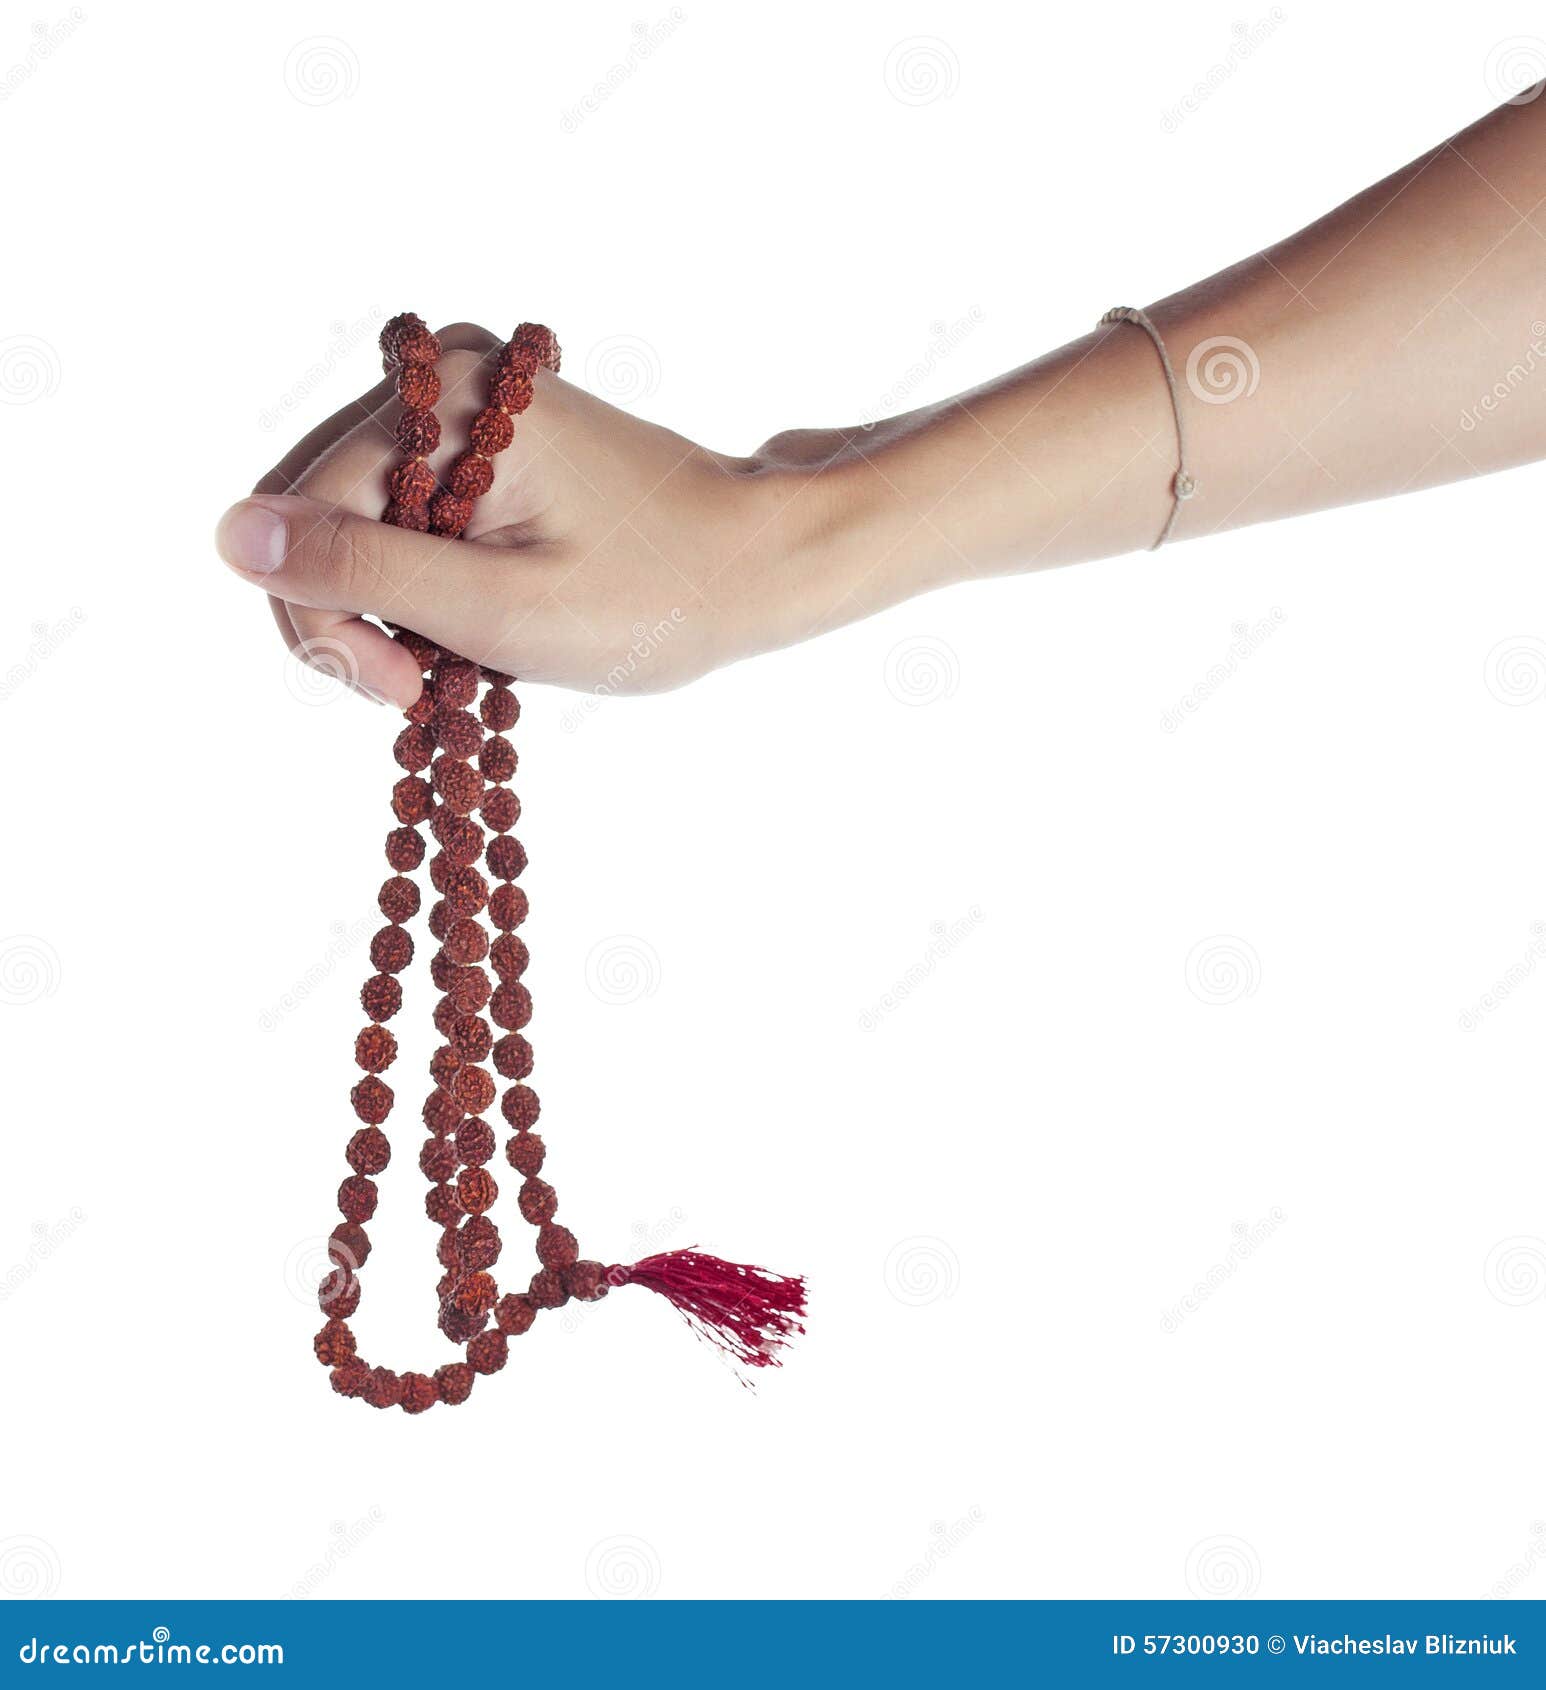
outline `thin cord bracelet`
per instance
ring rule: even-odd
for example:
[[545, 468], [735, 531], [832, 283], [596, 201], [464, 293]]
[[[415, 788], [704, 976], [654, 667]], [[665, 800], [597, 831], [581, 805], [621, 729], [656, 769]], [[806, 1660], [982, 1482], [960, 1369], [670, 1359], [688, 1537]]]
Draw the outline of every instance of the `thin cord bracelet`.
[[1115, 307], [1104, 313], [1097, 326], [1125, 322], [1141, 328], [1152, 342], [1158, 354], [1167, 383], [1176, 429], [1178, 448], [1178, 466], [1172, 483], [1173, 503], [1165, 524], [1150, 550], [1159, 550], [1171, 536], [1183, 504], [1197, 493], [1197, 481], [1187, 467], [1186, 436], [1177, 380], [1163, 339], [1154, 323], [1142, 309], [1130, 307]]

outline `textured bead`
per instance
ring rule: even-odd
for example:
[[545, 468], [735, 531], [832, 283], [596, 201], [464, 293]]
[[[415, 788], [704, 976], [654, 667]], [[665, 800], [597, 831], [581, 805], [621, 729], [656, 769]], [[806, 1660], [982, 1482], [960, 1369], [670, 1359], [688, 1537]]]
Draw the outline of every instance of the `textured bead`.
[[514, 435], [514, 423], [510, 416], [494, 405], [479, 412], [472, 421], [469, 432], [471, 446], [485, 456], [493, 456], [506, 449], [512, 442]]
[[368, 1075], [353, 1087], [350, 1094], [351, 1102], [357, 1117], [368, 1124], [377, 1125], [386, 1119], [391, 1109], [394, 1095], [391, 1088], [374, 1075]]
[[490, 1002], [493, 987], [488, 975], [480, 966], [454, 968], [452, 979], [447, 989], [462, 1014], [477, 1014]]
[[530, 1022], [533, 1010], [531, 995], [525, 985], [518, 981], [501, 983], [492, 996], [489, 1007], [490, 1016], [498, 1026], [508, 1031], [518, 1031]]
[[405, 326], [396, 339], [396, 361], [403, 365], [429, 365], [435, 363], [443, 353], [440, 340], [421, 323]]
[[356, 1356], [344, 1361], [331, 1372], [332, 1388], [343, 1396], [357, 1397], [363, 1393], [371, 1378], [371, 1368], [362, 1360]]
[[399, 780], [392, 789], [392, 805], [394, 813], [399, 821], [410, 826], [416, 826], [428, 817], [433, 807], [434, 791], [429, 782], [417, 776], [409, 775]]
[[434, 938], [443, 943], [456, 917], [447, 903], [443, 900], [437, 902], [431, 911], [428, 921], [429, 931]]
[[350, 1328], [342, 1320], [329, 1320], [314, 1337], [314, 1349], [318, 1359], [325, 1366], [334, 1367], [356, 1354], [356, 1341]]
[[448, 1301], [442, 1306], [438, 1319], [439, 1328], [453, 1343], [466, 1344], [488, 1324], [488, 1315], [463, 1311]]
[[443, 1228], [455, 1225], [464, 1213], [454, 1188], [447, 1184], [433, 1186], [426, 1194], [425, 1202], [426, 1214], [430, 1220]]
[[529, 952], [525, 942], [513, 933], [504, 932], [491, 945], [490, 962], [501, 981], [511, 981], [521, 978], [529, 964]]
[[411, 773], [419, 773], [429, 766], [435, 747], [434, 735], [426, 725], [408, 725], [397, 737], [394, 743], [394, 758], [400, 765]]
[[492, 1045], [492, 1034], [487, 1022], [476, 1016], [456, 1015], [447, 1035], [452, 1047], [464, 1063], [480, 1064], [488, 1058]]
[[337, 1196], [338, 1207], [347, 1220], [359, 1223], [370, 1219], [377, 1206], [379, 1191], [373, 1180], [363, 1175], [351, 1175], [341, 1182]]
[[545, 1144], [541, 1136], [524, 1131], [511, 1137], [506, 1143], [506, 1156], [511, 1166], [527, 1177], [533, 1177], [541, 1171], [545, 1155]]
[[508, 1354], [507, 1339], [498, 1330], [489, 1330], [481, 1333], [468, 1344], [467, 1351], [469, 1364], [479, 1373], [490, 1374], [497, 1372], [505, 1366]]
[[494, 477], [493, 467], [489, 460], [477, 452], [466, 452], [453, 465], [448, 478], [450, 489], [454, 494], [469, 500], [481, 497], [491, 489]]
[[477, 697], [480, 679], [478, 666], [464, 659], [446, 659], [437, 669], [434, 682], [436, 703], [462, 707], [470, 705]]
[[498, 930], [507, 931], [517, 928], [525, 921], [529, 912], [529, 903], [526, 893], [517, 886], [505, 884], [498, 887], [491, 895], [488, 908], [488, 918]]
[[489, 396], [491, 404], [517, 416], [530, 405], [535, 390], [530, 370], [519, 364], [510, 363], [498, 369], [490, 385]]
[[390, 975], [378, 974], [367, 979], [361, 990], [361, 1004], [366, 1014], [373, 1020], [379, 1022], [391, 1019], [400, 1009], [402, 1002], [402, 988], [400, 982]]
[[484, 791], [484, 784], [479, 774], [466, 763], [451, 757], [440, 757], [432, 767], [432, 776], [435, 789], [447, 805], [458, 814], [466, 815], [478, 806]]
[[497, 1226], [486, 1213], [469, 1217], [460, 1230], [461, 1258], [467, 1271], [484, 1271], [493, 1267], [501, 1253], [502, 1243]]
[[[426, 847], [422, 838], [412, 826], [403, 826], [389, 833], [386, 843], [386, 855], [389, 865], [401, 873], [411, 872], [422, 862]], [[396, 805], [396, 791], [394, 787], [394, 810]]]
[[462, 533], [471, 517], [473, 508], [471, 501], [450, 492], [441, 492], [429, 502], [430, 529], [439, 536], [456, 537]]
[[421, 1373], [410, 1372], [402, 1375], [401, 1406], [406, 1413], [417, 1414], [424, 1412], [437, 1402], [439, 1394], [433, 1379]]
[[470, 1064], [462, 1067], [457, 1073], [452, 1090], [458, 1102], [462, 1104], [469, 1114], [479, 1114], [493, 1103], [497, 1089], [493, 1077], [480, 1067]]
[[403, 713], [410, 723], [420, 725], [427, 722], [433, 710], [433, 698], [428, 689], [424, 689], [417, 700]]
[[422, 672], [428, 671], [441, 657], [440, 648], [431, 641], [411, 630], [399, 627], [394, 634], [395, 639], [414, 659]]
[[561, 1270], [564, 1289], [575, 1299], [583, 1301], [595, 1301], [605, 1297], [609, 1289], [606, 1268], [598, 1261], [583, 1260], [575, 1262]]
[[402, 926], [389, 925], [380, 929], [372, 938], [370, 952], [371, 963], [381, 973], [396, 974], [405, 969], [411, 961], [414, 949], [412, 937]]
[[422, 1110], [422, 1119], [429, 1131], [437, 1136], [455, 1130], [464, 1116], [464, 1111], [451, 1095], [437, 1086], [424, 1103]]
[[480, 713], [485, 724], [491, 731], [498, 733], [506, 732], [515, 725], [519, 718], [520, 708], [516, 696], [508, 687], [497, 685], [490, 688], [481, 702]]
[[494, 782], [506, 782], [514, 775], [519, 760], [514, 748], [509, 741], [496, 735], [485, 742], [478, 754], [479, 768], [487, 780]]
[[528, 1178], [523, 1184], [518, 1195], [518, 1205], [524, 1218], [533, 1225], [540, 1225], [550, 1221], [557, 1210], [557, 1194], [552, 1186], [540, 1178]]
[[501, 1103], [502, 1113], [507, 1123], [518, 1132], [531, 1129], [540, 1115], [540, 1101], [535, 1091], [523, 1084], [508, 1088]]
[[352, 1272], [363, 1266], [370, 1253], [370, 1241], [362, 1226], [352, 1222], [341, 1222], [333, 1231], [328, 1240], [328, 1254], [335, 1266]]
[[484, 1120], [472, 1119], [463, 1123], [457, 1130], [455, 1137], [455, 1150], [461, 1161], [469, 1166], [480, 1166], [492, 1159], [496, 1146], [496, 1138], [493, 1130]]
[[390, 1162], [390, 1145], [385, 1135], [375, 1125], [360, 1129], [352, 1136], [346, 1149], [346, 1157], [352, 1169], [359, 1174], [372, 1176], [383, 1172]]
[[481, 827], [468, 816], [461, 816], [447, 808], [437, 810], [431, 826], [450, 866], [466, 866], [476, 862], [482, 853], [486, 835]]
[[429, 1066], [431, 1074], [438, 1086], [455, 1096], [455, 1083], [461, 1068], [461, 1060], [452, 1046], [446, 1045], [438, 1048], [432, 1055]]
[[457, 1307], [467, 1314], [487, 1314], [492, 1311], [498, 1296], [497, 1284], [488, 1272], [472, 1272], [463, 1279], [454, 1294], [454, 1301]]
[[423, 504], [409, 504], [394, 500], [386, 506], [382, 519], [384, 523], [406, 530], [423, 533], [429, 531], [430, 519], [428, 507]]
[[434, 1377], [441, 1402], [455, 1406], [466, 1401], [472, 1390], [475, 1376], [472, 1368], [463, 1363], [453, 1363], [438, 1369]]
[[[434, 495], [436, 483], [433, 471], [422, 459], [410, 458], [392, 471], [388, 484], [392, 498], [403, 505], [421, 505], [427, 503]], [[425, 372], [433, 379], [438, 380], [432, 372]]]
[[574, 1234], [566, 1226], [551, 1224], [542, 1226], [539, 1232], [536, 1247], [538, 1259], [544, 1267], [559, 1269], [566, 1267], [578, 1259], [578, 1244]]
[[454, 922], [446, 936], [444, 947], [446, 953], [455, 963], [465, 965], [475, 963], [487, 955], [489, 947], [489, 937], [480, 924], [471, 919], [461, 918]]
[[504, 350], [514, 358], [525, 358], [555, 373], [559, 372], [561, 357], [560, 347], [553, 332], [543, 324], [523, 323], [518, 326]]
[[479, 721], [467, 709], [443, 705], [437, 710], [431, 725], [439, 747], [452, 758], [465, 759], [477, 754], [484, 743], [485, 731]]
[[410, 408], [401, 413], [395, 428], [395, 439], [405, 454], [416, 457], [426, 456], [436, 450], [440, 442], [441, 425], [433, 410]]
[[373, 1407], [384, 1409], [397, 1406], [401, 1400], [402, 1390], [402, 1381], [397, 1373], [384, 1367], [378, 1367], [372, 1370], [368, 1383], [360, 1394]]
[[495, 1309], [495, 1318], [499, 1331], [509, 1336], [519, 1336], [529, 1330], [535, 1319], [536, 1309], [526, 1297], [509, 1294], [499, 1299]]
[[385, 324], [380, 332], [378, 343], [385, 367], [389, 370], [400, 363], [398, 347], [403, 335], [414, 329], [422, 329], [426, 327], [422, 318], [412, 311], [394, 315]]
[[521, 1034], [507, 1033], [494, 1044], [491, 1054], [495, 1068], [503, 1077], [511, 1079], [523, 1079], [531, 1073], [535, 1061], [531, 1045]]
[[505, 833], [499, 835], [489, 842], [485, 855], [490, 872], [497, 878], [507, 881], [515, 880], [523, 873], [528, 864], [527, 854], [521, 842], [511, 834]]
[[544, 1268], [538, 1271], [531, 1280], [526, 1294], [531, 1303], [538, 1308], [556, 1308], [562, 1306], [569, 1298], [560, 1273], [556, 1270]]
[[420, 892], [415, 882], [403, 876], [393, 876], [384, 882], [378, 892], [378, 908], [390, 923], [401, 923], [410, 920], [417, 912], [420, 906]]
[[335, 1268], [319, 1283], [318, 1302], [323, 1313], [331, 1318], [346, 1319], [353, 1315], [359, 1306], [361, 1291], [360, 1281], [356, 1275], [346, 1268]]
[[493, 786], [486, 791], [480, 808], [483, 819], [496, 833], [507, 833], [518, 821], [521, 811], [520, 803], [513, 791], [504, 786]]
[[485, 1168], [464, 1168], [457, 1178], [457, 1192], [464, 1208], [472, 1215], [479, 1215], [491, 1207], [498, 1194], [497, 1184]]
[[431, 1137], [422, 1145], [419, 1157], [419, 1168], [426, 1178], [437, 1184], [448, 1181], [454, 1176], [460, 1165], [460, 1157], [454, 1141], [448, 1137]]
[[383, 1026], [372, 1024], [358, 1033], [355, 1048], [356, 1065], [370, 1073], [378, 1073], [390, 1066], [397, 1053], [397, 1042], [393, 1034]]
[[[437, 372], [426, 364], [409, 364], [400, 369], [396, 381], [397, 395], [405, 407], [415, 409], [426, 409], [434, 406], [441, 395], [441, 381]], [[399, 497], [403, 496], [394, 487], [394, 494]], [[420, 499], [428, 497], [428, 492], [419, 495]]]
[[468, 865], [455, 868], [446, 876], [444, 891], [447, 904], [457, 917], [470, 917], [476, 915], [487, 903], [489, 892], [487, 880], [474, 868]]

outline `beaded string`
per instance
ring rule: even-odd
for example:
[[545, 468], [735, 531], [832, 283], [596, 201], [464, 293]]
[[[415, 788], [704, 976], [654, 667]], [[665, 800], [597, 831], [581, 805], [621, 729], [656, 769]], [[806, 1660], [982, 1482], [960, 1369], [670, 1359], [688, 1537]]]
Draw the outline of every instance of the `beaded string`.
[[[478, 1377], [504, 1368], [510, 1339], [528, 1332], [539, 1312], [635, 1283], [663, 1294], [695, 1329], [749, 1368], [778, 1364], [777, 1349], [804, 1328], [805, 1282], [685, 1249], [626, 1266], [581, 1259], [575, 1233], [557, 1221], [558, 1193], [541, 1176], [547, 1150], [534, 1129], [541, 1103], [526, 1081], [533, 1069], [526, 945], [517, 934], [530, 906], [518, 881], [528, 861], [513, 831], [521, 805], [509, 785], [519, 761], [507, 734], [519, 718], [519, 704], [505, 677], [443, 650], [409, 629], [393, 628], [394, 637], [418, 664], [426, 683], [393, 747], [403, 774], [391, 789], [395, 827], [385, 841], [390, 874], [377, 895], [386, 924], [370, 943], [373, 973], [360, 992], [368, 1023], [355, 1040], [355, 1061], [364, 1074], [349, 1094], [360, 1125], [345, 1148], [351, 1172], [338, 1189], [339, 1222], [329, 1238], [330, 1268], [318, 1292], [326, 1321], [313, 1346], [339, 1394], [411, 1413], [467, 1400]], [[421, 891], [411, 876], [425, 861], [425, 824], [439, 849], [429, 858], [429, 882], [438, 896], [426, 919], [437, 949], [427, 971], [440, 994], [433, 1021], [443, 1041], [432, 1056], [419, 1167], [429, 1182], [425, 1210], [438, 1227], [437, 1322], [465, 1357], [428, 1372], [399, 1372], [364, 1361], [349, 1323], [361, 1300], [360, 1272], [372, 1248], [364, 1224], [374, 1216], [392, 1148], [383, 1129], [395, 1095], [381, 1075], [397, 1058], [397, 1040], [387, 1025], [404, 1002], [401, 980], [416, 952], [407, 924], [420, 911]], [[487, 404], [441, 490], [428, 460], [439, 444], [440, 340], [412, 313], [393, 318], [382, 331], [381, 350], [403, 406], [394, 436], [405, 457], [390, 473], [384, 521], [414, 531], [459, 537], [494, 478], [492, 459], [512, 444], [516, 417], [531, 403], [537, 369], [558, 372], [560, 352], [550, 329], [523, 323], [494, 361]], [[493, 1174], [496, 1132], [482, 1117], [499, 1093], [488, 1062], [508, 1084], [500, 1100], [509, 1166], [521, 1177], [516, 1206], [536, 1232], [537, 1267], [524, 1292], [501, 1294], [493, 1274], [503, 1243], [490, 1211], [500, 1192]]]

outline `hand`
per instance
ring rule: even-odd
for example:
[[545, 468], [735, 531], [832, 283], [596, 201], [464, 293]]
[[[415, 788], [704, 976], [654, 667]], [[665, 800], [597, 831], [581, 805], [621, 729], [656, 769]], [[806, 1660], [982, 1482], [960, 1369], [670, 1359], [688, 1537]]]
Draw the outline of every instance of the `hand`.
[[[367, 615], [411, 628], [464, 656], [525, 679], [624, 693], [672, 688], [737, 658], [801, 638], [815, 630], [833, 604], [834, 583], [821, 577], [819, 536], [826, 499], [815, 494], [810, 466], [776, 454], [740, 460], [714, 453], [609, 405], [541, 370], [534, 400], [517, 422], [514, 445], [494, 459], [495, 477], [461, 541], [416, 534], [381, 524], [387, 473], [401, 456], [392, 436], [400, 405], [386, 380], [311, 433], [221, 521], [217, 544], [239, 576], [266, 590], [281, 634], [297, 656], [356, 681], [361, 691], [406, 708], [421, 690], [416, 664]], [[496, 336], [471, 324], [442, 331], [442, 444], [430, 461], [441, 474], [465, 446], [470, 420], [483, 405]]]

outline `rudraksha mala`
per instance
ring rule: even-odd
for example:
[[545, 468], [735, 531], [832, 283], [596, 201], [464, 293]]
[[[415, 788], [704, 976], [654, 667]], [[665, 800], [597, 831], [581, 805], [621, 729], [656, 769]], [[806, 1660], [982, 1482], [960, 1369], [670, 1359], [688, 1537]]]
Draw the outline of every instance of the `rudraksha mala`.
[[[426, 683], [393, 747], [402, 771], [390, 798], [397, 823], [384, 848], [390, 870], [376, 900], [386, 922], [370, 943], [373, 972], [360, 993], [368, 1022], [355, 1039], [355, 1061], [363, 1073], [349, 1095], [360, 1124], [345, 1149], [351, 1172], [338, 1189], [339, 1222], [328, 1240], [330, 1264], [318, 1295], [326, 1320], [313, 1345], [337, 1392], [410, 1413], [467, 1401], [477, 1377], [505, 1367], [509, 1340], [527, 1333], [541, 1310], [604, 1298], [612, 1288], [639, 1284], [664, 1294], [694, 1327], [747, 1367], [777, 1365], [777, 1349], [803, 1327], [805, 1282], [682, 1249], [623, 1267], [581, 1258], [575, 1234], [557, 1220], [558, 1194], [545, 1179], [538, 1095], [528, 1084], [534, 1052], [523, 1031], [532, 1017], [527, 947], [516, 931], [526, 919], [525, 851], [512, 832], [522, 809], [509, 785], [519, 759], [507, 735], [520, 713], [507, 677], [454, 655], [404, 627], [392, 629], [418, 663]], [[382, 1076], [397, 1057], [397, 1040], [387, 1025], [403, 1005], [402, 980], [416, 953], [407, 924], [420, 910], [421, 892], [412, 875], [425, 861], [425, 826], [438, 848], [429, 859], [429, 932], [438, 945], [427, 970], [440, 997], [432, 1018], [442, 1041], [432, 1057], [419, 1166], [429, 1183], [425, 1211], [439, 1228], [438, 1327], [466, 1355], [431, 1372], [396, 1372], [361, 1358], [349, 1322], [361, 1302], [360, 1273], [372, 1249], [365, 1227], [378, 1207], [377, 1177], [392, 1157], [384, 1128], [395, 1094]], [[380, 346], [403, 407], [395, 436], [405, 456], [389, 476], [384, 522], [453, 539], [465, 530], [477, 499], [493, 486], [493, 458], [513, 441], [515, 420], [532, 401], [537, 370], [558, 371], [560, 350], [550, 329], [523, 323], [493, 362], [487, 405], [472, 421], [469, 448], [454, 461], [442, 489], [428, 460], [439, 444], [440, 341], [410, 312], [388, 321]], [[520, 1183], [516, 1206], [535, 1231], [537, 1269], [523, 1291], [502, 1293], [492, 1273], [504, 1246], [494, 1219], [496, 1133], [483, 1117], [499, 1093], [487, 1063], [507, 1082], [499, 1110], [510, 1131], [503, 1154]]]

